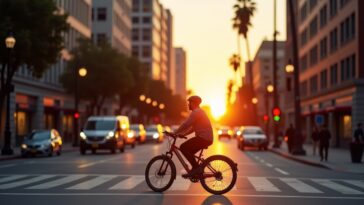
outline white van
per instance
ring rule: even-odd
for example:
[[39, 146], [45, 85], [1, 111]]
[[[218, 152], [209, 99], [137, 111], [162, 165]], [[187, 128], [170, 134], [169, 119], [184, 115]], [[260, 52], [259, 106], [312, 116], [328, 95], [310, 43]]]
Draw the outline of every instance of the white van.
[[83, 156], [88, 149], [92, 150], [93, 155], [97, 149], [110, 149], [111, 153], [115, 153], [118, 148], [120, 152], [124, 152], [124, 147], [128, 140], [129, 126], [129, 120], [127, 116], [92, 116], [88, 118], [88, 119], [84, 127], [80, 133], [80, 152]]

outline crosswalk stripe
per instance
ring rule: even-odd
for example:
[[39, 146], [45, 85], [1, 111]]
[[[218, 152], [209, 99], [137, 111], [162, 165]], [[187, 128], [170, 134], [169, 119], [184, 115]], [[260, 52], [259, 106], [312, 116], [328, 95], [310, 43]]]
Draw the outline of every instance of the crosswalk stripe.
[[350, 188], [340, 184], [334, 182], [326, 179], [311, 179], [315, 182], [330, 189], [334, 190], [343, 194], [364, 194], [363, 192]]
[[191, 184], [191, 183], [192, 182], [187, 179], [182, 178], [181, 176], [177, 176], [175, 181], [174, 181], [172, 185], [169, 189], [169, 190], [176, 191], [181, 191], [188, 190]]
[[0, 185], [0, 189], [8, 189], [17, 187], [26, 185], [37, 182], [54, 177], [56, 175], [40, 175], [42, 176], [35, 177], [28, 179], [18, 181]]
[[255, 189], [256, 191], [265, 192], [281, 192], [281, 190], [280, 190], [264, 177], [248, 177], [248, 179]]
[[88, 190], [100, 185], [117, 177], [118, 176], [112, 175], [101, 175], [97, 177], [75, 185], [68, 188], [66, 189], [75, 190]]
[[48, 182], [47, 182], [37, 185], [25, 188], [28, 189], [47, 189], [52, 188], [68, 183], [75, 181], [82, 178], [86, 177], [86, 175], [72, 175], [64, 177], [63, 178]]
[[341, 180], [344, 181], [346, 183], [359, 187], [364, 189], [364, 182], [363, 181], [353, 180]]
[[0, 183], [8, 182], [11, 181], [27, 177], [27, 175], [15, 175], [11, 176], [7, 176], [0, 179]]
[[323, 193], [323, 192], [297, 179], [293, 178], [280, 178], [281, 181], [285, 183], [292, 188], [301, 193]]
[[128, 178], [124, 180], [123, 180], [117, 184], [110, 188], [108, 189], [113, 190], [127, 190], [135, 188], [138, 185], [142, 182], [144, 181], [145, 177], [143, 176], [132, 176]]

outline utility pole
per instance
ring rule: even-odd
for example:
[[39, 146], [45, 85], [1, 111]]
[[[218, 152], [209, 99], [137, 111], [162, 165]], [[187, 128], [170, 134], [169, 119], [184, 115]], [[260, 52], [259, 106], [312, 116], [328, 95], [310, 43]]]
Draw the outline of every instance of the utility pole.
[[[277, 67], [277, 36], [276, 19], [277, 15], [276, 10], [276, 0], [274, 0], [274, 14], [273, 23], [274, 27], [273, 38], [273, 84], [274, 88], [273, 95], [273, 109], [275, 108], [279, 108], [278, 92], [277, 73], [278, 68]], [[273, 125], [274, 139], [274, 143], [273, 147], [276, 148], [280, 147], [279, 146], [278, 140], [279, 130], [279, 126], [280, 120], [277, 121], [273, 119]]]

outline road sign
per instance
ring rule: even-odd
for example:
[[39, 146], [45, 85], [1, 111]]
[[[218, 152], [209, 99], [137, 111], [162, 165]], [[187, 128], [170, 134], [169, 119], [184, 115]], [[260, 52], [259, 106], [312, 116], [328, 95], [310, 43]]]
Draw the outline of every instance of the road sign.
[[318, 125], [323, 125], [325, 121], [325, 119], [323, 115], [315, 115], [315, 123]]

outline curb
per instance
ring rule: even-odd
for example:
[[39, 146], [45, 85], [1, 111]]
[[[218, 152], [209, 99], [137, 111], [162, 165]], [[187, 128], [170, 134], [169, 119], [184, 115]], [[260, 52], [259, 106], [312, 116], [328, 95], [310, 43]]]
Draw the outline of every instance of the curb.
[[[332, 170], [336, 170], [337, 169], [334, 169], [331, 167], [324, 165], [320, 163], [313, 162], [308, 160], [300, 159], [291, 155], [287, 153], [281, 152], [273, 149], [269, 149], [269, 151], [276, 154], [288, 159], [295, 161], [312, 166], [313, 166], [326, 169]], [[336, 171], [344, 171], [342, 170], [338, 170]]]

